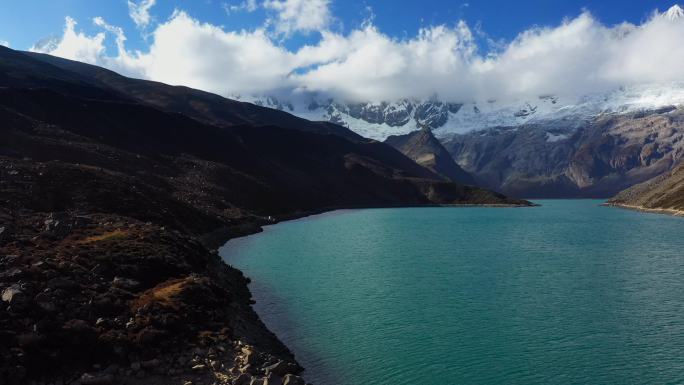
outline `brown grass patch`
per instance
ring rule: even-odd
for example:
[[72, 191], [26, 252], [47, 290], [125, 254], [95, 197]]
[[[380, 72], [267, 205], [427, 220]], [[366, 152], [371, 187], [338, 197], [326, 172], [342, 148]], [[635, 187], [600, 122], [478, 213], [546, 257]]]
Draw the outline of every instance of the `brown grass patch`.
[[178, 307], [174, 300], [175, 297], [182, 292], [184, 288], [188, 286], [192, 282], [192, 278], [181, 278], [167, 281], [157, 286], [142, 293], [132, 304], [132, 308], [134, 311], [148, 304], [157, 303], [167, 307], [177, 309]]
[[87, 237], [78, 243], [84, 244], [107, 241], [117, 241], [125, 239], [129, 235], [129, 231], [118, 229], [113, 231], [112, 231], [99, 235], [91, 236]]

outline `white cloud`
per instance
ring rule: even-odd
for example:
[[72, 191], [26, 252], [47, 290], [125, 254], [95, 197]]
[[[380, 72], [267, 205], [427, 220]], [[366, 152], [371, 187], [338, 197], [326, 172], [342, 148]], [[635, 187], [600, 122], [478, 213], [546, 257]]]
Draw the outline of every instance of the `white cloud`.
[[128, 0], [129, 15], [136, 25], [141, 28], [145, 27], [150, 23], [151, 19], [150, 10], [155, 4], [157, 0], [140, 0], [136, 3], [136, 1]]
[[224, 9], [228, 14], [241, 11], [252, 12], [256, 11], [258, 8], [257, 0], [244, 0], [238, 4], [234, 4], [224, 3], [223, 6]]
[[0, 39], [0, 46], [10, 47], [10, 43], [7, 41]]
[[451, 96], [458, 92], [458, 86], [470, 82], [468, 74], [470, 62], [474, 55], [475, 47], [471, 32], [463, 22], [453, 29], [441, 26], [421, 30], [417, 36], [409, 40], [394, 40], [383, 34], [372, 24], [345, 37], [328, 33], [318, 46], [300, 50], [299, 55], [313, 59], [318, 59], [320, 66], [295, 77], [303, 88], [313, 91], [328, 92], [353, 100], [386, 100], [392, 98], [417, 97], [428, 97], [435, 93]]
[[[370, 101], [429, 97], [436, 94], [445, 99], [456, 101], [533, 97], [545, 94], [579, 94], [639, 83], [684, 81], [684, 18], [668, 18], [657, 12], [640, 26], [626, 23], [615, 26], [605, 26], [587, 12], [553, 27], [535, 28], [523, 32], [511, 42], [497, 43], [494, 51], [483, 51], [477, 48], [473, 30], [463, 21], [453, 26], [434, 26], [423, 29], [414, 37], [399, 40], [386, 35], [370, 22], [346, 34], [325, 30], [327, 16], [303, 24], [290, 20], [291, 27], [283, 27], [282, 32], [322, 28], [321, 38], [317, 43], [294, 50], [285, 49], [264, 29], [232, 31], [194, 19], [181, 10], [151, 31], [151, 45], [142, 52], [126, 51], [124, 31], [97, 18], [94, 22], [116, 38], [118, 49], [117, 55], [106, 55], [104, 46], [105, 32], [89, 36], [75, 30], [75, 22], [68, 17], [63, 36], [52, 45], [35, 48], [56, 55], [102, 65], [127, 74], [173, 84], [180, 84], [226, 95], [241, 94], [278, 94], [311, 91], [348, 99]], [[288, 3], [280, 1], [276, 7], [284, 12], [283, 21], [295, 17], [284, 11]]]
[[330, 0], [265, 0], [263, 6], [265, 9], [274, 11], [276, 14], [273, 18], [269, 20], [269, 24], [273, 24], [277, 32], [287, 35], [291, 34], [296, 31], [303, 32], [321, 31], [327, 28], [332, 18], [329, 10]]
[[92, 22], [115, 36], [115, 41], [117, 49], [117, 56], [113, 57], [105, 56], [100, 56], [97, 61], [92, 63], [100, 65], [129, 76], [140, 77], [144, 77], [144, 73], [143, 62], [139, 60], [141, 54], [137, 53], [133, 54], [126, 50], [125, 43], [127, 39], [122, 28], [108, 24], [102, 17], [95, 17]]
[[145, 77], [173, 84], [181, 84], [222, 94], [257, 92], [267, 92], [276, 88], [289, 86], [291, 81], [287, 76], [294, 67], [295, 55], [281, 47], [274, 45], [264, 30], [246, 31], [225, 31], [219, 27], [193, 19], [183, 12], [176, 12], [167, 23], [160, 25], [152, 34], [153, 41], [148, 53], [139, 54], [137, 60], [141, 63]]
[[88, 36], [81, 32], [76, 32], [75, 27], [78, 23], [72, 18], [67, 16], [65, 19], [65, 26], [62, 37], [58, 39], [49, 40], [33, 47], [29, 50], [39, 52], [46, 52], [54, 55], [93, 64], [98, 64], [105, 53], [104, 41], [105, 39], [105, 33], [99, 33], [92, 36]]

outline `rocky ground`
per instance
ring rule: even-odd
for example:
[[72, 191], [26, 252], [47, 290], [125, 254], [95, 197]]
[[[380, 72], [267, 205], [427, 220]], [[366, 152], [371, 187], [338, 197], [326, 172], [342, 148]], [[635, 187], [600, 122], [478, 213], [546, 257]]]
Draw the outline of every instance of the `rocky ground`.
[[[210, 242], [155, 222], [144, 222], [130, 217], [76, 210], [48, 212], [26, 208], [21, 201], [31, 196], [16, 193], [24, 184], [32, 189], [41, 183], [58, 183], [40, 177], [60, 170], [2, 159], [1, 199], [6, 204], [0, 212], [0, 293], [0, 384], [71, 384], [94, 385], [119, 384], [304, 384], [299, 375], [302, 370], [292, 355], [262, 323], [252, 309], [247, 279], [239, 271], [224, 264], [215, 251], [209, 252]], [[232, 236], [255, 231], [257, 223], [247, 221], [232, 228]], [[223, 237], [231, 236], [231, 231], [223, 231]]]

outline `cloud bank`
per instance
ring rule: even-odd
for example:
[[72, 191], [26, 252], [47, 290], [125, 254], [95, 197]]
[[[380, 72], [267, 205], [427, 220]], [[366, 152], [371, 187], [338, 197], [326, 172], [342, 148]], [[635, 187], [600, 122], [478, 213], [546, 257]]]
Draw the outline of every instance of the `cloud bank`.
[[[370, 21], [345, 34], [327, 29], [331, 19], [329, 0], [266, 0], [258, 5], [275, 13], [264, 26], [251, 30], [234, 31], [200, 21], [179, 10], [150, 30], [148, 49], [133, 52], [126, 49], [124, 30], [107, 24], [103, 18], [95, 18], [94, 23], [102, 28], [102, 32], [90, 36], [78, 31], [75, 20], [67, 17], [63, 34], [54, 44], [34, 48], [34, 50], [107, 67], [127, 75], [197, 88], [225, 95], [284, 95], [314, 92], [350, 101], [373, 101], [436, 97], [455, 102], [477, 100], [526, 98], [549, 94], [575, 95], [641, 83], [684, 81], [684, 20], [680, 7], [675, 7], [664, 13], [656, 12], [640, 25], [626, 23], [608, 27], [587, 12], [554, 26], [534, 28], [522, 32], [513, 41], [498, 45], [494, 51], [485, 52], [477, 46], [474, 30], [465, 22], [427, 27], [412, 37], [399, 39], [388, 36]], [[279, 41], [283, 34], [321, 30], [319, 42], [294, 50], [285, 49]], [[104, 44], [109, 35], [117, 41], [117, 52], [108, 54]], [[149, 24], [150, 17], [131, 13], [138, 26]], [[152, 0], [139, 3], [154, 5]]]

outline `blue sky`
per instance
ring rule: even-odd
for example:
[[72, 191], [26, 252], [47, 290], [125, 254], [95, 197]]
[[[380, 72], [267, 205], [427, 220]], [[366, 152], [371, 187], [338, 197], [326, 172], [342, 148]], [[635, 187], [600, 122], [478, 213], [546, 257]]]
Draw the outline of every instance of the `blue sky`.
[[12, 48], [33, 50], [106, 67], [129, 76], [194, 87], [227, 96], [269, 95], [306, 98], [313, 94], [355, 101], [383, 101], [394, 99], [439, 97], [453, 101], [529, 98], [541, 95], [584, 94], [640, 83], [684, 82], [684, 10], [670, 1], [540, 0], [517, 1], [373, 0], [102, 0], [0, 0], [0, 43], [7, 42]]
[[[626, 21], [637, 24], [648, 18], [655, 9], [665, 10], [673, 5], [673, 1], [561, 0], [530, 0], [526, 1], [482, 0], [449, 1], [445, 0], [367, 0], [361, 1], [339, 0], [331, 2], [331, 11], [336, 20], [332, 27], [345, 32], [357, 27], [369, 17], [369, 6], [374, 16], [374, 23], [386, 34], [399, 38], [415, 35], [419, 28], [431, 25], [453, 24], [462, 19], [473, 25], [480, 23], [482, 29], [495, 40], [511, 40], [519, 33], [535, 25], [556, 25], [565, 17], [575, 17], [586, 9], [608, 26]], [[41, 39], [59, 36], [64, 26], [64, 17], [70, 16], [79, 22], [79, 28], [94, 33], [97, 29], [89, 20], [99, 15], [112, 24], [131, 31], [136, 28], [128, 13], [127, 0], [94, 1], [90, 0], [3, 0], [3, 10], [0, 14], [0, 40], [9, 42], [13, 48], [28, 49]], [[240, 0], [158, 0], [151, 12], [158, 23], [164, 21], [177, 9], [181, 9], [199, 20], [232, 29], [252, 29], [263, 25], [266, 11], [260, 9], [254, 12], [225, 12], [225, 5], [238, 5]], [[293, 35], [280, 43], [293, 49], [318, 38], [315, 33]], [[141, 35], [128, 33], [129, 48], [144, 49], [145, 41]]]

